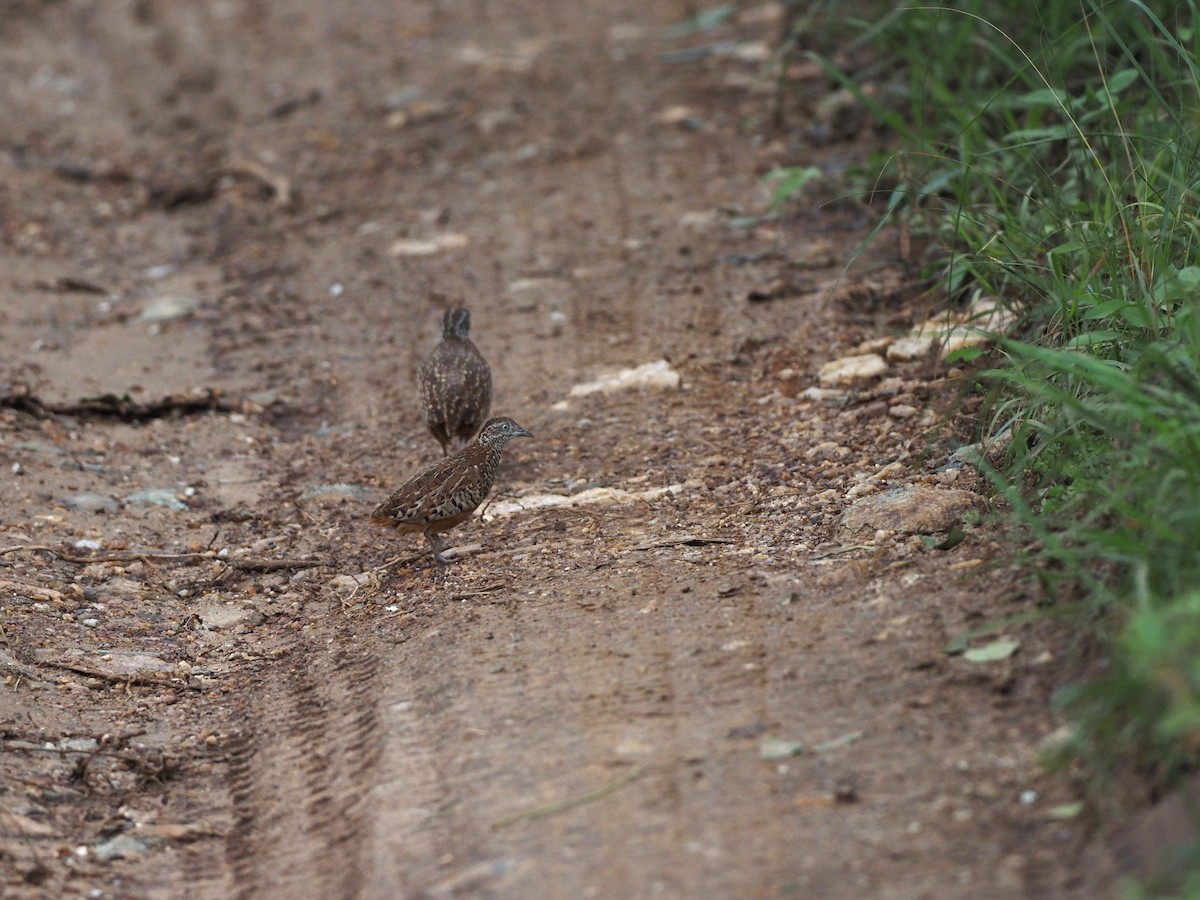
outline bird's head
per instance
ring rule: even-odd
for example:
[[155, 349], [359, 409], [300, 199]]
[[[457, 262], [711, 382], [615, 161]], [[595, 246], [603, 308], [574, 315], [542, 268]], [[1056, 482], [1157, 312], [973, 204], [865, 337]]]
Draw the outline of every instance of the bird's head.
[[446, 310], [443, 317], [443, 337], [450, 337], [467, 338], [470, 330], [470, 312], [464, 307], [454, 307]]
[[486, 422], [480, 432], [477, 441], [481, 444], [502, 447], [510, 439], [514, 437], [533, 437], [532, 433], [522, 427], [512, 419], [508, 417], [495, 417]]

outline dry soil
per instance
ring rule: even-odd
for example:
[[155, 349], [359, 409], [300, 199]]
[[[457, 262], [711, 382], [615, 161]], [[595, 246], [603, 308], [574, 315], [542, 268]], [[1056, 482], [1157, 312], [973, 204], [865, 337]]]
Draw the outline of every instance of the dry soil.
[[[1060, 816], [1079, 788], [1039, 766], [1039, 746], [1058, 726], [1047, 700], [1063, 680], [1064, 639], [1035, 620], [998, 629], [1021, 644], [1010, 658], [976, 663], [943, 649], [970, 628], [1033, 608], [988, 520], [967, 521], [963, 540], [839, 526], [851, 503], [903, 486], [983, 492], [978, 477], [948, 455], [972, 436], [973, 420], [938, 361], [896, 363], [841, 398], [808, 393], [822, 364], [917, 325], [927, 309], [907, 281], [908, 244], [889, 232], [858, 252], [877, 218], [837, 176], [887, 142], [815, 70], [796, 62], [780, 95], [771, 56], [785, 26], [780, 6], [746, 4], [712, 28], [673, 31], [694, 9], [682, 2], [123, 0], [6, 0], [0, 20], [0, 323], [4, 344], [0, 422], [0, 884], [10, 897], [675, 897], [1080, 897], [1085, 821]], [[471, 307], [476, 341], [494, 370], [495, 406], [537, 435], [510, 445], [491, 508], [450, 535], [460, 558], [440, 570], [419, 538], [373, 530], [366, 517], [387, 492], [440, 450], [420, 421], [413, 378], [450, 303]], [[615, 370], [663, 360], [680, 384], [571, 395], [571, 388]], [[825, 175], [775, 219], [764, 174], [778, 166], [819, 165]]]

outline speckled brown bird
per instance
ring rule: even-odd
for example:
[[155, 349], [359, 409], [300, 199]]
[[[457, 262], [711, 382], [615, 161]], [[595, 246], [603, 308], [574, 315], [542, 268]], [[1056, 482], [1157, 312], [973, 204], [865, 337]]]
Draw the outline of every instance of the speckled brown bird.
[[469, 337], [470, 313], [466, 308], [454, 307], [444, 313], [442, 340], [419, 369], [419, 387], [422, 410], [427, 425], [447, 456], [455, 439], [461, 448], [477, 433], [490, 412], [492, 393], [492, 378], [489, 366]]
[[421, 532], [427, 538], [437, 564], [450, 562], [444, 556], [441, 534], [466, 520], [489, 494], [506, 443], [513, 437], [532, 437], [531, 433], [506, 416], [489, 419], [473, 442], [459, 452], [428, 465], [413, 476], [371, 514], [371, 522], [392, 527], [403, 533]]

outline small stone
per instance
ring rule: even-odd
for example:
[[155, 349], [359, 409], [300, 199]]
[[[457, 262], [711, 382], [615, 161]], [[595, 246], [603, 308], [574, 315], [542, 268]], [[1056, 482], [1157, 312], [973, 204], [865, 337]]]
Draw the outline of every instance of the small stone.
[[985, 503], [979, 495], [964, 490], [923, 487], [902, 487], [857, 500], [842, 514], [841, 527], [849, 531], [857, 531], [867, 528], [904, 534], [924, 534], [947, 531], [961, 524], [969, 512], [982, 512]]
[[888, 359], [895, 362], [911, 361], [922, 358], [931, 352], [935, 344], [940, 345], [940, 355], [943, 359], [963, 347], [984, 346], [992, 342], [995, 335], [1006, 333], [1016, 321], [1016, 315], [994, 298], [978, 295], [961, 311], [948, 313], [922, 323], [907, 336], [896, 340], [888, 349]]
[[953, 462], [965, 463], [978, 469], [986, 465], [997, 466], [1002, 463], [1011, 445], [1013, 439], [1012, 428], [1005, 430], [986, 441], [960, 447], [951, 454], [950, 459]]
[[90, 492], [79, 492], [63, 499], [64, 504], [72, 509], [83, 512], [108, 513], [120, 510], [120, 504], [113, 498]]
[[450, 250], [466, 247], [469, 243], [469, 239], [466, 235], [457, 233], [445, 233], [426, 240], [412, 239], [401, 239], [394, 242], [390, 247], [388, 252], [391, 257], [425, 256], [434, 255]]
[[847, 399], [848, 395], [847, 391], [843, 390], [810, 386], [803, 391], [800, 395], [803, 399], [819, 402], [841, 402]]
[[930, 337], [917, 337], [911, 336], [898, 339], [887, 348], [887, 360], [894, 362], [907, 362], [923, 358], [929, 354], [935, 340]]
[[879, 485], [869, 482], [863, 482], [848, 489], [845, 495], [847, 499], [853, 499], [879, 491]]
[[589, 488], [571, 495], [557, 494], [537, 494], [525, 495], [513, 500], [498, 501], [489, 505], [484, 516], [485, 521], [531, 510], [559, 507], [577, 507], [589, 505], [608, 505], [650, 501], [666, 495], [677, 495], [688, 489], [694, 489], [699, 485], [690, 481], [636, 491], [626, 491], [622, 489], [606, 487]]
[[656, 122], [667, 125], [675, 125], [684, 123], [689, 120], [699, 118], [699, 113], [694, 108], [682, 105], [675, 105], [661, 111], [654, 117]]
[[[374, 496], [375, 491], [364, 486], [344, 483], [333, 483], [329, 484], [320, 484], [307, 488], [301, 495], [301, 500], [310, 500], [328, 497], [344, 498], [354, 500], [368, 499]], [[272, 538], [269, 546], [273, 546], [275, 542]]]
[[688, 229], [699, 229], [711, 226], [717, 219], [717, 214], [715, 210], [705, 210], [688, 212], [681, 215], [678, 220], [678, 224], [681, 228]]
[[614, 747], [614, 751], [618, 756], [627, 757], [646, 757], [651, 755], [654, 749], [651, 745], [633, 738], [628, 738], [621, 741]]
[[[124, 577], [112, 577], [105, 579], [99, 589], [100, 595], [106, 598], [113, 597], [136, 598], [141, 596], [144, 590], [144, 585], [140, 582]], [[104, 577], [105, 569], [100, 567], [97, 572], [87, 573], [92, 577]], [[103, 564], [94, 564], [101, 567]]]
[[255, 627], [266, 622], [266, 616], [254, 607], [229, 604], [217, 601], [198, 606], [193, 611], [208, 629], [214, 631], [226, 630], [240, 626]]
[[801, 741], [791, 741], [775, 738], [765, 738], [760, 741], [759, 753], [760, 759], [771, 761], [791, 758], [802, 755], [805, 751], [805, 744]]
[[122, 834], [94, 847], [93, 852], [98, 859], [106, 861], [118, 858], [128, 858], [140, 855], [148, 849], [144, 842], [127, 834]]
[[152, 323], [164, 323], [188, 318], [193, 315], [199, 306], [199, 302], [194, 298], [170, 295], [152, 299], [147, 302], [138, 316], [137, 321]]
[[144, 273], [146, 278], [150, 280], [160, 280], [172, 274], [176, 271], [176, 266], [170, 263], [155, 265], [147, 268]]
[[970, 793], [977, 798], [987, 800], [994, 800], [1000, 797], [1001, 792], [999, 786], [989, 780], [984, 780], [972, 786]]
[[390, 110], [397, 110], [404, 109], [416, 102], [425, 98], [426, 94], [423, 88], [415, 85], [410, 85], [392, 90], [385, 99], [385, 105]]
[[330, 580], [330, 585], [337, 593], [351, 593], [356, 589], [369, 582], [370, 576], [365, 573], [361, 573], [357, 575], [344, 574], [336, 576]]
[[[172, 665], [150, 653], [112, 651], [99, 655], [86, 654], [87, 669], [111, 681], [122, 681], [141, 677], [152, 678], [170, 676], [174, 671]], [[43, 653], [39, 651], [37, 655], [39, 661], [54, 664], [62, 661], [54, 651]]]
[[893, 418], [903, 420], [911, 418], [919, 412], [915, 407], [905, 404], [898, 404], [888, 409], [888, 415]]
[[175, 491], [167, 489], [145, 489], [134, 492], [126, 497], [124, 502], [141, 505], [152, 505], [161, 506], [180, 511], [185, 511], [190, 508], [178, 498]]
[[827, 363], [821, 367], [818, 376], [820, 383], [824, 385], [833, 385], [846, 384], [878, 377], [888, 370], [888, 364], [882, 356], [872, 353], [840, 358]]
[[665, 359], [632, 368], [622, 369], [614, 373], [589, 382], [574, 385], [569, 392], [569, 396], [574, 397], [583, 396], [594, 393], [611, 393], [622, 390], [642, 388], [675, 389], [679, 387], [681, 379], [679, 374]]
[[61, 741], [58, 746], [64, 750], [72, 750], [86, 752], [98, 749], [99, 745], [98, 741], [94, 738], [74, 738]]
[[861, 342], [849, 350], [849, 354], [855, 356], [869, 354], [883, 355], [891, 345], [895, 339], [889, 336], [868, 339]]
[[[523, 301], [530, 300], [540, 302], [560, 303], [567, 294], [570, 288], [570, 283], [565, 279], [550, 277], [528, 277], [515, 280], [506, 286], [505, 293], [511, 298]], [[523, 306], [521, 311], [526, 311], [533, 306]]]

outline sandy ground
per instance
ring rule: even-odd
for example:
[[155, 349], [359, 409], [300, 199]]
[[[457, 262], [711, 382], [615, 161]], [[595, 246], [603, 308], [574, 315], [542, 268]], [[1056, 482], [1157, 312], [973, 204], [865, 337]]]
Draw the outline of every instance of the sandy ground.
[[[960, 544], [937, 522], [929, 540], [880, 525], [853, 532], [839, 523], [851, 504], [909, 485], [987, 506], [978, 477], [948, 455], [972, 436], [972, 419], [935, 361], [892, 364], [841, 400], [808, 395], [822, 364], [921, 322], [895, 235], [884, 235], [846, 271], [877, 215], [820, 183], [783, 220], [770, 220], [764, 174], [778, 165], [819, 165], [832, 176], [880, 145], [880, 135], [818, 118], [830, 84], [812, 76], [787, 88], [781, 125], [767, 58], [783, 27], [779, 7], [749, 5], [713, 30], [663, 32], [688, 18], [685, 2], [267, 3], [260, 0], [10, 0], [0, 21], [0, 325], [6, 350], [0, 375], [0, 622], [0, 880], [10, 897], [1081, 897], [1086, 821], [1057, 818], [1079, 787], [1037, 763], [1070, 641], [1022, 615], [1033, 607], [992, 526], [970, 516]], [[420, 538], [373, 530], [365, 519], [392, 487], [440, 451], [420, 421], [413, 378], [450, 303], [472, 308], [475, 340], [494, 370], [495, 407], [536, 434], [510, 446], [491, 508], [449, 535], [461, 558], [439, 570]], [[678, 385], [571, 396], [570, 389], [612, 370], [660, 361], [680, 376]], [[1020, 650], [992, 663], [943, 652], [968, 629], [1004, 616]]]

